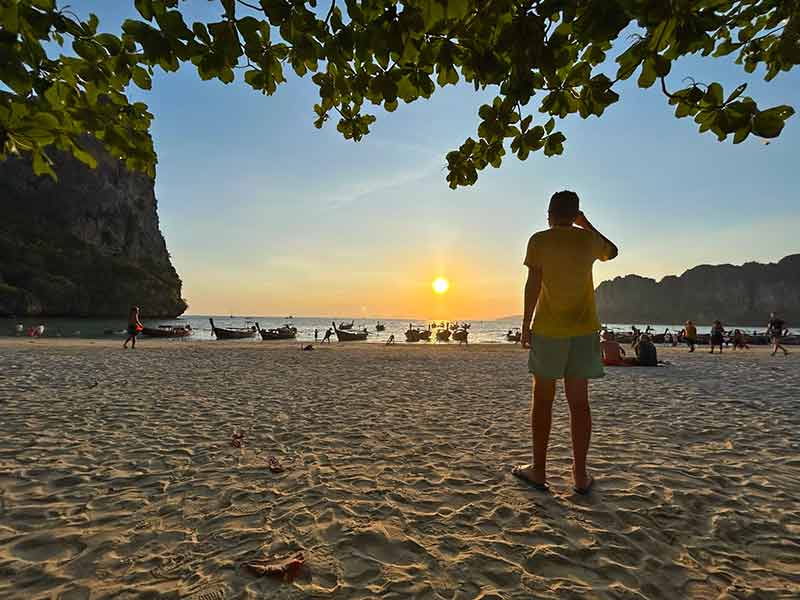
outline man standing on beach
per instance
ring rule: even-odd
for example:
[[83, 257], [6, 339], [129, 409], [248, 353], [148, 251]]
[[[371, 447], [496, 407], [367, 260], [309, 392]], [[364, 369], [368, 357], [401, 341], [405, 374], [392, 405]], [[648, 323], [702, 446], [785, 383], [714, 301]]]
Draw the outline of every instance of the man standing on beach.
[[689, 348], [690, 353], [695, 351], [695, 347], [697, 339], [697, 328], [691, 320], [685, 322], [685, 327], [682, 333], [685, 340]]
[[539, 489], [546, 490], [546, 458], [551, 427], [552, 408], [557, 380], [562, 378], [569, 407], [573, 454], [574, 491], [586, 495], [590, 490], [594, 480], [587, 474], [586, 461], [591, 435], [591, 416], [588, 398], [588, 380], [604, 376], [598, 331], [600, 326], [596, 310], [592, 272], [594, 260], [610, 260], [617, 256], [618, 248], [594, 228], [579, 208], [579, 198], [575, 192], [563, 191], [552, 195], [548, 211], [549, 229], [535, 234], [530, 238], [524, 263], [529, 269], [524, 298], [524, 314], [522, 326], [522, 346], [530, 349], [528, 365], [533, 378], [533, 397], [531, 407], [533, 464], [515, 467], [512, 473]]
[[770, 355], [774, 356], [781, 349], [786, 357], [788, 355], [788, 351], [781, 344], [786, 328], [785, 322], [781, 319], [777, 317], [775, 313], [771, 313], [767, 331], [773, 346], [773, 351]]

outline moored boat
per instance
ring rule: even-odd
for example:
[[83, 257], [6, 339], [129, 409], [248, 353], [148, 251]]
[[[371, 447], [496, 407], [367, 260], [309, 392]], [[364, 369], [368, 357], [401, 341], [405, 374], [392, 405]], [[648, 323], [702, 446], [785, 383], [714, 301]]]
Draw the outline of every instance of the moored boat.
[[339, 324], [338, 329], [343, 331], [352, 330], [354, 327], [354, 321], [349, 322], [351, 323], [345, 323], [343, 322]]
[[436, 332], [436, 337], [437, 341], [445, 342], [449, 341], [452, 333], [449, 329], [438, 329]]
[[336, 326], [335, 321], [332, 324], [338, 340], [339, 342], [350, 341], [366, 341], [368, 334], [367, 330], [359, 331], [354, 331], [342, 330]]
[[432, 332], [430, 329], [426, 329], [409, 324], [409, 328], [405, 333], [406, 341], [410, 342], [429, 341], [432, 334]]
[[452, 333], [452, 339], [461, 343], [468, 343], [468, 338], [469, 332], [467, 328], [460, 328]]
[[376, 331], [383, 331], [385, 330], [385, 326], [383, 323], [379, 322], [377, 322], [376, 325]]
[[148, 327], [144, 327], [140, 333], [144, 336], [162, 338], [178, 338], [190, 336], [193, 333], [191, 325], [182, 326], [160, 325], [156, 328]]
[[520, 328], [514, 328], [513, 330], [509, 330], [506, 336], [506, 340], [510, 342], [517, 343], [521, 343], [521, 332]]
[[295, 339], [297, 335], [297, 328], [288, 324], [282, 326], [278, 328], [262, 329], [258, 323], [256, 323], [256, 327], [262, 339], [266, 341], [273, 340], [282, 340]]
[[218, 340], [225, 339], [243, 339], [255, 337], [257, 330], [256, 326], [237, 328], [220, 328], [215, 326], [213, 318], [208, 318], [212, 329], [212, 333]]

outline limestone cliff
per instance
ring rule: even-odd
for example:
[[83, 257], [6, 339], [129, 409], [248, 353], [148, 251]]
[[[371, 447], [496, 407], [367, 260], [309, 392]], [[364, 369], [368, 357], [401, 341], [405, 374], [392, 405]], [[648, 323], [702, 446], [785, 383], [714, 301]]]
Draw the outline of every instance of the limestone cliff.
[[800, 327], [800, 253], [785, 257], [777, 263], [762, 264], [753, 262], [740, 266], [728, 265], [703, 265], [688, 270], [679, 277], [669, 276], [658, 282], [634, 274], [601, 283], [595, 292], [601, 321], [608, 323], [681, 323], [689, 319], [705, 325], [718, 318], [729, 324], [748, 325], [764, 325], [771, 311], [776, 311], [791, 324]]
[[181, 295], [181, 281], [172, 264], [159, 226], [153, 180], [141, 174], [131, 172], [105, 152], [98, 143], [92, 142], [89, 147], [98, 160], [97, 169], [90, 169], [63, 152], [50, 151], [59, 180], [34, 175], [29, 160], [13, 157], [0, 163], [0, 315], [101, 316], [125, 317], [131, 304], [140, 305], [144, 317], [172, 317], [183, 313], [187, 306]]

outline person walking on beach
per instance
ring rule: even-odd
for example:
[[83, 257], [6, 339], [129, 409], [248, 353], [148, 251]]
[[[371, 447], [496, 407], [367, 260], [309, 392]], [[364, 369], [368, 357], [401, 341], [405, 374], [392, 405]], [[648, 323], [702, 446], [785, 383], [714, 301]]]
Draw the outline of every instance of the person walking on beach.
[[127, 349], [127, 346], [130, 341], [132, 348], [135, 348], [136, 338], [139, 332], [144, 328], [139, 319], [139, 315], [140, 311], [138, 306], [134, 306], [130, 308], [127, 331], [128, 336], [123, 344], [123, 348]]
[[710, 353], [714, 354], [714, 347], [719, 346], [719, 353], [721, 354], [723, 350], [725, 330], [720, 320], [715, 320], [711, 329], [709, 342], [711, 347]]
[[579, 198], [575, 192], [563, 191], [552, 195], [548, 211], [549, 229], [535, 233], [529, 240], [524, 264], [529, 268], [524, 295], [524, 313], [522, 325], [522, 346], [530, 349], [528, 363], [529, 370], [533, 377], [533, 394], [531, 406], [532, 463], [513, 468], [513, 474], [541, 490], [547, 490], [546, 464], [553, 405], [557, 380], [562, 379], [569, 406], [573, 456], [574, 491], [586, 495], [594, 483], [587, 471], [586, 461], [591, 435], [591, 417], [588, 395], [588, 380], [604, 376], [598, 332], [601, 328], [597, 315], [592, 274], [593, 262], [614, 259], [618, 253], [617, 247], [594, 228], [579, 208]]
[[689, 348], [689, 353], [694, 352], [697, 340], [697, 329], [691, 320], [687, 320], [684, 328], [682, 332], [684, 338]]
[[781, 344], [782, 338], [785, 334], [786, 330], [786, 325], [784, 321], [777, 317], [775, 313], [771, 313], [768, 325], [767, 332], [773, 347], [772, 357], [776, 354], [778, 350], [783, 350], [784, 356], [788, 355], [788, 351]]

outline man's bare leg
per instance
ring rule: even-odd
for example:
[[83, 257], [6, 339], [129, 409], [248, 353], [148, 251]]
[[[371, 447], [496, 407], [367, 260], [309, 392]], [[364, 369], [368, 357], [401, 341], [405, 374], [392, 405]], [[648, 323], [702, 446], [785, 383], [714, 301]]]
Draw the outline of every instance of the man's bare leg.
[[570, 411], [570, 420], [573, 454], [573, 473], [576, 490], [589, 489], [591, 481], [587, 471], [586, 462], [591, 436], [591, 413], [588, 398], [588, 379], [565, 379], [565, 391]]
[[535, 484], [543, 486], [546, 482], [546, 460], [552, 421], [552, 407], [555, 395], [556, 380], [534, 377], [533, 390], [530, 415], [533, 453], [533, 460], [531, 464], [518, 467], [514, 470], [514, 474]]

